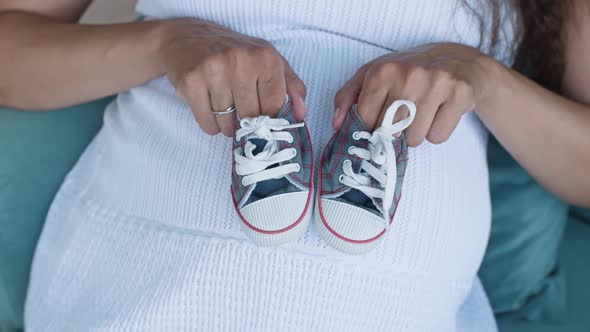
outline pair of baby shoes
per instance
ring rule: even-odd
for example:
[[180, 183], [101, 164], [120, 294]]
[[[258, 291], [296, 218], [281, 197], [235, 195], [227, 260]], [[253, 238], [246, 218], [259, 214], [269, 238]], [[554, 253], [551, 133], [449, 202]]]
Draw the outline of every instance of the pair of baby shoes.
[[[397, 100], [387, 109], [382, 124], [372, 132], [368, 131], [355, 106], [349, 111], [341, 129], [334, 134], [323, 151], [320, 162], [317, 189], [314, 185], [314, 163], [311, 139], [304, 122], [297, 123], [289, 99], [276, 117], [261, 116], [239, 120], [234, 141], [231, 194], [245, 234], [258, 245], [275, 246], [297, 239], [303, 234], [313, 217], [315, 226], [322, 238], [335, 249], [352, 254], [362, 254], [376, 247], [390, 229], [400, 199], [403, 179], [407, 162], [407, 147], [403, 131], [412, 123], [416, 110], [414, 103], [406, 100]], [[404, 119], [394, 123], [394, 116], [404, 105], [409, 111], [409, 115]]]

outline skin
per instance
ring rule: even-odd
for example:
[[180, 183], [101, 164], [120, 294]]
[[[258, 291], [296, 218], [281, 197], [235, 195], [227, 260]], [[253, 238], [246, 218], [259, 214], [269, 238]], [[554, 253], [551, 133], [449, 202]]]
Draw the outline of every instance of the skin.
[[0, 84], [0, 104], [25, 109], [51, 109], [75, 104], [124, 91], [165, 74], [176, 89], [178, 95], [186, 99], [200, 127], [209, 134], [222, 133], [233, 136], [233, 114], [216, 116], [211, 112], [225, 110], [234, 104], [242, 118], [262, 115], [275, 115], [282, 107], [288, 94], [293, 102], [296, 118], [302, 120], [305, 116], [305, 86], [282, 56], [266, 41], [234, 32], [218, 25], [191, 19], [180, 19], [140, 22], [112, 25], [81, 25], [75, 23], [90, 1], [70, 0], [0, 0], [0, 72], [7, 74]]
[[171, 38], [162, 49], [166, 74], [180, 96], [188, 101], [201, 128], [209, 134], [216, 134], [221, 131], [227, 136], [233, 136], [234, 130], [233, 115], [214, 116], [213, 111], [222, 111], [234, 105], [239, 113], [240, 117], [252, 117], [260, 115], [275, 115], [283, 107], [287, 93], [291, 96], [295, 103], [296, 115], [301, 121], [305, 116], [304, 100], [305, 96], [305, 86], [286, 61], [269, 42], [234, 32], [220, 26], [188, 19], [168, 23]]
[[448, 43], [431, 44], [407, 51], [383, 56], [365, 65], [336, 93], [333, 125], [337, 130], [341, 126], [347, 111], [357, 100], [360, 115], [371, 129], [381, 121], [386, 108], [395, 100], [402, 98], [416, 101], [418, 111], [413, 124], [405, 131], [409, 146], [416, 147], [426, 140], [437, 145], [447, 141], [465, 112], [474, 111], [510, 154], [542, 185], [565, 201], [585, 207], [590, 207], [590, 178], [586, 175], [590, 165], [590, 150], [587, 145], [590, 140], [590, 68], [586, 60], [590, 54], [590, 47], [586, 41], [590, 39], [590, 24], [582, 20], [590, 13], [584, 5], [577, 4], [585, 10], [576, 11], [575, 19], [567, 24], [566, 55], [567, 64], [563, 84], [566, 96], [560, 96], [543, 88], [516, 72], [500, 64], [477, 49], [463, 45]]
[[479, 57], [483, 56], [478, 50], [458, 44], [431, 44], [403, 52], [387, 54], [368, 63], [359, 69], [356, 73], [335, 95], [335, 115], [333, 119], [334, 128], [339, 129], [343, 122], [347, 111], [357, 100], [360, 115], [371, 130], [380, 124], [385, 111], [396, 99], [408, 99], [414, 101], [419, 111], [416, 116], [413, 123], [405, 132], [409, 146], [416, 147], [427, 137], [433, 143], [441, 143], [447, 140], [464, 113], [473, 110], [476, 102], [475, 88], [470, 81], [472, 68], [468, 66], [475, 66]]
[[[162, 75], [167, 75], [181, 97], [186, 98], [198, 123], [207, 133], [233, 135], [231, 115], [215, 117], [211, 113], [236, 104], [241, 116], [275, 115], [287, 94], [292, 98], [299, 120], [305, 116], [305, 86], [282, 57], [268, 42], [240, 34], [210, 23], [187, 19], [87, 26], [75, 23], [90, 1], [84, 0], [2, 0], [0, 4], [0, 69], [4, 76], [0, 84], [0, 104], [25, 109], [43, 109], [63, 107], [124, 91]], [[436, 144], [445, 143], [465, 112], [475, 111], [501, 143], [530, 174], [549, 190], [569, 202], [590, 208], [590, 179], [585, 172], [590, 166], [590, 149], [582, 142], [590, 142], [590, 68], [586, 60], [590, 55], [590, 24], [583, 0], [577, 0], [574, 21], [567, 23], [566, 53], [567, 67], [563, 82], [567, 96], [559, 96], [543, 88], [471, 47], [447, 43], [426, 45], [399, 53], [386, 55], [363, 65], [335, 96], [334, 128], [339, 128], [347, 111], [357, 102], [361, 115], [369, 127], [374, 128], [391, 102], [401, 98], [414, 100], [419, 108], [415, 120], [406, 132], [409, 146], [417, 146], [425, 140]]]

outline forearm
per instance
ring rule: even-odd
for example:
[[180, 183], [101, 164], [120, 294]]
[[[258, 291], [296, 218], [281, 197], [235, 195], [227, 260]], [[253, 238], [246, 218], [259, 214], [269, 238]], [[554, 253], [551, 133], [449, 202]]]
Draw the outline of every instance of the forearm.
[[0, 83], [0, 105], [8, 106], [24, 109], [51, 109], [84, 102], [126, 90], [163, 74], [164, 69], [157, 51], [161, 41], [157, 22], [140, 22], [112, 25], [85, 25], [66, 23], [36, 15], [16, 12], [0, 13], [0, 72], [2, 76]]
[[493, 86], [486, 88], [485, 98], [480, 104], [477, 111], [478, 115], [499, 141], [522, 166], [536, 179], [549, 190], [568, 202], [584, 206], [590, 205], [590, 178], [587, 173], [590, 168], [590, 107], [575, 102], [548, 91], [514, 71], [497, 64], [486, 61], [487, 73]]

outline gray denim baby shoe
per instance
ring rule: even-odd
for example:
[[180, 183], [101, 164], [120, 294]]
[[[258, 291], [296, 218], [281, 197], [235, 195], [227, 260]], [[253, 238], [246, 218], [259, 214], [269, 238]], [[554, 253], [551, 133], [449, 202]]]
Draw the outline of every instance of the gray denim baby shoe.
[[282, 244], [300, 237], [309, 225], [313, 201], [313, 154], [310, 136], [304, 122], [297, 123], [294, 117], [294, 110], [288, 97], [286, 103], [275, 118], [264, 116], [239, 119], [234, 144], [231, 194], [245, 234], [257, 244], [267, 246]]
[[[385, 235], [392, 222], [401, 197], [403, 178], [405, 173], [408, 155], [406, 141], [403, 132], [413, 121], [416, 111], [414, 102], [399, 99], [388, 108], [381, 126], [369, 133], [355, 106], [348, 114], [342, 127], [329, 141], [324, 151], [319, 165], [321, 174], [318, 185], [318, 196], [316, 208], [315, 225], [323, 239], [334, 248], [350, 254], [361, 254], [373, 249]], [[396, 112], [404, 105], [409, 111], [409, 116], [400, 121], [393, 123]]]

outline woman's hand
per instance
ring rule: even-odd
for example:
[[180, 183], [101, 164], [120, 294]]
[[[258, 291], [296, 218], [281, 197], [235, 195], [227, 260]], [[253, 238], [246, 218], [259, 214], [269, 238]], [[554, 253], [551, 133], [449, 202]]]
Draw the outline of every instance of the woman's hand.
[[359, 112], [368, 127], [372, 129], [380, 122], [387, 108], [397, 99], [408, 99], [414, 101], [417, 107], [416, 116], [412, 124], [406, 131], [408, 145], [414, 147], [419, 145], [425, 138], [432, 143], [438, 144], [446, 141], [454, 130], [463, 114], [474, 109], [484, 94], [482, 69], [477, 60], [485, 56], [478, 50], [464, 45], [446, 43], [442, 44], [431, 44], [403, 52], [388, 54], [378, 58], [361, 67], [335, 96], [335, 114], [333, 124], [336, 129], [340, 128], [347, 112], [356, 101]]
[[212, 135], [221, 132], [227, 136], [234, 136], [234, 114], [215, 116], [212, 112], [225, 110], [234, 105], [240, 117], [252, 117], [260, 115], [276, 115], [284, 104], [287, 94], [291, 97], [295, 110], [296, 117], [302, 121], [305, 116], [304, 100], [306, 93], [305, 86], [286, 61], [269, 42], [244, 35], [214, 24], [187, 19], [165, 22], [167, 39], [162, 48], [163, 62], [169, 79], [176, 89], [177, 93], [188, 102], [200, 127], [207, 133]]

